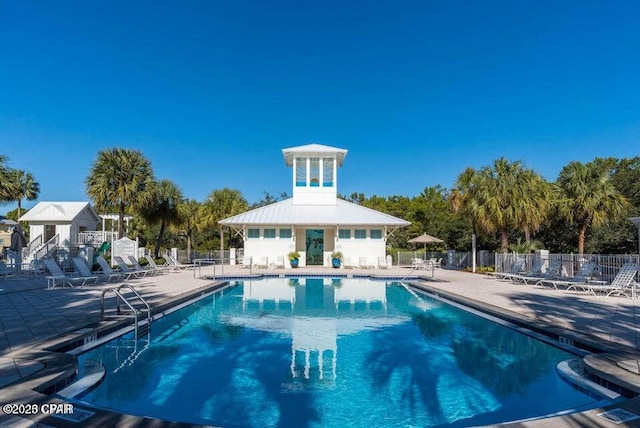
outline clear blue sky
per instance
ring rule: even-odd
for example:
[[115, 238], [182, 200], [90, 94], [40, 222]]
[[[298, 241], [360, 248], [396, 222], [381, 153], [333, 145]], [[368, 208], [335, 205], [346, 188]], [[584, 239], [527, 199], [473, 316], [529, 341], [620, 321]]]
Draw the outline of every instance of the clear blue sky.
[[568, 161], [589, 161], [598, 156], [631, 157], [640, 155], [640, 1], [511, 1], [344, 1], [209, 1], [84, 1], [0, 0], [0, 152], [10, 158], [9, 167], [31, 171], [42, 186], [39, 200], [87, 200], [83, 183], [99, 150], [116, 146], [140, 150], [151, 160], [157, 179], [172, 179], [187, 197], [202, 201], [210, 191], [224, 187], [238, 188], [251, 203], [261, 199], [263, 192], [291, 194], [291, 171], [285, 165], [280, 149], [315, 142], [349, 150], [339, 176], [340, 193], [364, 192], [367, 196], [417, 195], [428, 185], [451, 187], [465, 166], [481, 167], [501, 156], [521, 161], [552, 181]]

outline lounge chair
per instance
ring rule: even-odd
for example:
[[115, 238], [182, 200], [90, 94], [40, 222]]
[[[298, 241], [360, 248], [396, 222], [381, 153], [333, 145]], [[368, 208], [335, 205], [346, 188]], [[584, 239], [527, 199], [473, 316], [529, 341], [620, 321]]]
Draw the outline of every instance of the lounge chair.
[[587, 262], [582, 265], [575, 276], [567, 278], [567, 277], [562, 278], [560, 274], [562, 267], [560, 267], [558, 275], [554, 278], [544, 278], [535, 283], [536, 286], [551, 287], [555, 288], [556, 290], [565, 289], [573, 285], [588, 283], [598, 269], [598, 265], [594, 262]]
[[583, 292], [597, 296], [600, 294], [606, 297], [613, 295], [619, 296], [624, 295], [630, 299], [635, 294], [634, 291], [635, 284], [634, 280], [639, 266], [635, 264], [625, 264], [620, 269], [610, 284], [601, 284], [591, 283], [573, 284], [566, 289], [566, 292]]
[[127, 264], [122, 258], [121, 256], [114, 256], [113, 259], [117, 264], [120, 271], [126, 274], [131, 274], [139, 278], [147, 276], [151, 272], [144, 269], [138, 270], [134, 268], [130, 268]]
[[158, 269], [156, 264], [156, 268], [153, 268], [153, 266], [149, 264], [146, 268], [141, 265], [136, 257], [129, 255], [128, 258], [129, 261], [133, 267], [133, 270], [138, 271], [147, 271], [149, 275], [156, 275], [162, 273], [160, 269]]
[[413, 258], [411, 259], [412, 269], [426, 269], [427, 267], [426, 261], [420, 258]]
[[285, 263], [284, 258], [283, 256], [279, 256], [276, 258], [276, 262], [274, 263], [274, 267], [277, 268], [284, 269], [285, 267]]
[[[557, 278], [560, 274], [562, 267], [562, 261], [558, 259], [552, 261], [544, 272], [542, 272], [542, 268], [544, 265], [544, 263], [536, 263], [534, 266], [537, 273], [533, 272], [522, 275], [513, 275], [508, 278], [514, 282], [521, 282], [528, 285], [531, 284], [536, 284], [543, 280], [548, 279]], [[543, 266], [538, 269], [538, 265]]]
[[383, 256], [379, 256], [381, 257], [378, 257], [378, 269], [387, 269], [390, 267], [387, 262], [387, 258]]
[[346, 269], [350, 269], [357, 268], [358, 266], [358, 265], [353, 263], [350, 257], [344, 257], [343, 260], [342, 266]]
[[106, 282], [110, 281], [113, 279], [119, 279], [121, 276], [118, 274], [109, 274], [101, 272], [92, 272], [86, 264], [85, 260], [81, 256], [76, 256], [71, 259], [77, 272], [79, 272], [81, 277], [89, 277], [93, 276], [97, 278], [97, 282], [103, 280]]
[[179, 270], [179, 268], [175, 268], [173, 267], [169, 264], [162, 265], [158, 265], [155, 261], [155, 259], [150, 255], [145, 255], [145, 257], [147, 261], [150, 268], [160, 273], [173, 272]]
[[98, 279], [97, 277], [92, 275], [86, 277], [80, 276], [77, 272], [70, 274], [65, 274], [55, 260], [46, 257], [39, 260], [50, 274], [49, 276], [46, 276], [48, 288], [56, 288], [58, 285], [63, 286], [67, 285], [71, 287], [79, 286], [81, 287], [91, 282], [97, 283]]
[[170, 254], [168, 253], [164, 255], [164, 257], [167, 262], [171, 267], [179, 269], [185, 269], [194, 268], [196, 264], [192, 263], [187, 263], [189, 264], [179, 262], [176, 258], [175, 258]]
[[254, 264], [255, 269], [256, 268], [260, 268], [267, 269], [269, 265], [268, 262], [268, 257], [264, 256], [261, 256], [258, 263]]
[[242, 262], [242, 268], [245, 268], [250, 269], [252, 266], [252, 257], [250, 257], [244, 256]]
[[359, 257], [359, 268], [364, 269], [369, 269], [375, 267], [369, 263], [367, 257]]
[[118, 280], [129, 280], [133, 276], [137, 277], [136, 273], [132, 271], [128, 272], [117, 271], [111, 268], [111, 267], [101, 254], [96, 257], [96, 260], [100, 266], [101, 271], [105, 274], [112, 275], [115, 279], [117, 275]]
[[15, 269], [9, 268], [7, 266], [5, 262], [0, 261], [0, 277], [4, 278], [15, 274]]
[[490, 273], [493, 277], [499, 280], [509, 280], [512, 276], [517, 275], [522, 275], [525, 273], [524, 270], [525, 260], [518, 257], [514, 262], [509, 272], [496, 272]]

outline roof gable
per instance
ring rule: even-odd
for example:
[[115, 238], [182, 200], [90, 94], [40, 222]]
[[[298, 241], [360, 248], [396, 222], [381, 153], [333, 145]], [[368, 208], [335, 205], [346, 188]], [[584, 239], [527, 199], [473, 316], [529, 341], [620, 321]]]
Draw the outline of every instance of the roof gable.
[[100, 217], [88, 202], [40, 202], [18, 219], [21, 221], [33, 222], [44, 221], [62, 221], [69, 222], [81, 216], [88, 216], [93, 218], [96, 222], [100, 221]]
[[288, 148], [282, 150], [287, 166], [293, 166], [293, 158], [303, 156], [309, 157], [316, 156], [331, 156], [336, 158], [337, 166], [341, 167], [347, 154], [347, 150], [314, 143], [306, 145]]

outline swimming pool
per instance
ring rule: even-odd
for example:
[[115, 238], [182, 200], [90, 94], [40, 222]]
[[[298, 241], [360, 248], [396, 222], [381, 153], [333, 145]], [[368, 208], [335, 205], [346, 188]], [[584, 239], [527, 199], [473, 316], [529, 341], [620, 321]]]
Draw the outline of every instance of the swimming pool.
[[273, 278], [233, 282], [229, 287], [155, 321], [148, 338], [141, 339], [134, 346], [131, 333], [80, 355], [80, 362], [99, 361], [108, 370], [104, 381], [81, 400], [116, 411], [171, 420], [228, 427], [278, 426], [287, 427], [467, 426], [488, 424], [540, 416], [569, 409], [590, 408], [601, 400], [577, 391], [557, 376], [556, 363], [573, 358], [571, 354], [491, 321], [416, 292], [401, 283], [363, 279], [311, 278]]

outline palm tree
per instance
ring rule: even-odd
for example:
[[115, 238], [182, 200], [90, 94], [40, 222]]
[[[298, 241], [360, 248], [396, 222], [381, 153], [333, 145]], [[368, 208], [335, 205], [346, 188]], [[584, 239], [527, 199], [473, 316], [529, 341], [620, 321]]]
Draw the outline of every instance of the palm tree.
[[140, 210], [141, 216], [150, 224], [156, 224], [160, 223], [160, 227], [154, 252], [155, 259], [159, 257], [159, 252], [162, 245], [164, 234], [167, 227], [180, 224], [180, 212], [179, 207], [183, 200], [183, 196], [181, 191], [174, 183], [167, 179], [163, 179], [156, 183], [154, 187], [153, 197], [147, 206]]
[[6, 164], [8, 160], [8, 157], [4, 155], [0, 155], [0, 202], [9, 202], [14, 201], [15, 185], [15, 181], [11, 178], [13, 178], [13, 170], [9, 168]]
[[85, 182], [88, 196], [93, 199], [97, 208], [103, 212], [117, 210], [119, 217], [118, 237], [122, 238], [124, 234], [124, 217], [127, 209], [136, 210], [143, 208], [152, 200], [153, 195], [154, 179], [151, 164], [140, 151], [120, 148], [113, 148], [100, 151]]
[[559, 175], [557, 182], [561, 192], [558, 208], [561, 215], [578, 228], [578, 253], [583, 254], [587, 231], [589, 227], [602, 225], [610, 221], [622, 218], [630, 210], [630, 205], [627, 199], [618, 192], [612, 181], [610, 168], [603, 163], [590, 162], [585, 164], [578, 162], [571, 162], [563, 168]]
[[17, 201], [18, 209], [18, 219], [21, 215], [21, 203], [23, 199], [30, 201], [37, 199], [40, 191], [40, 184], [35, 181], [33, 174], [20, 170], [12, 170], [12, 177], [14, 184], [14, 191], [12, 194], [13, 200]]
[[220, 236], [220, 250], [224, 252], [224, 243], [223, 226], [218, 224], [219, 221], [226, 218], [243, 212], [247, 210], [248, 204], [242, 195], [240, 191], [235, 189], [224, 188], [212, 191], [201, 207], [200, 212], [200, 221], [198, 225], [198, 229], [211, 228], [218, 228]]
[[181, 225], [183, 228], [186, 235], [187, 243], [187, 259], [191, 261], [192, 244], [193, 240], [193, 235], [196, 230], [196, 226], [198, 223], [198, 218], [200, 205], [196, 200], [186, 199], [177, 207], [180, 213]]
[[520, 193], [519, 197], [517, 201], [520, 205], [518, 209], [518, 221], [519, 227], [523, 230], [525, 238], [525, 243], [531, 243], [531, 234], [538, 231], [549, 214], [553, 206], [554, 190], [553, 186], [538, 174], [532, 170], [527, 169], [522, 172], [522, 183], [519, 187]]

